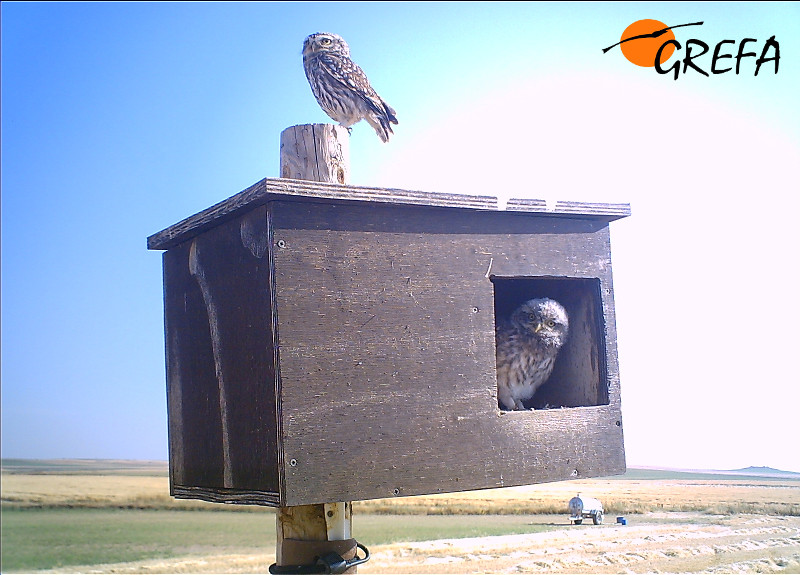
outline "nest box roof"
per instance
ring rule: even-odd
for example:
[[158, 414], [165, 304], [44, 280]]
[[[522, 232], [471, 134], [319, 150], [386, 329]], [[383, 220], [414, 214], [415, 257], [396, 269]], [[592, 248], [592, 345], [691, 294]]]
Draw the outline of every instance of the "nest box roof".
[[245, 210], [274, 200], [334, 203], [366, 202], [370, 203], [490, 211], [520, 212], [545, 216], [568, 217], [599, 220], [608, 222], [628, 216], [631, 212], [629, 204], [592, 203], [568, 201], [558, 201], [553, 205], [538, 199], [510, 199], [502, 210], [497, 197], [489, 196], [435, 193], [394, 189], [366, 187], [277, 178], [265, 178], [245, 190], [174, 225], [149, 237], [147, 241], [147, 249], [158, 250], [167, 249]]

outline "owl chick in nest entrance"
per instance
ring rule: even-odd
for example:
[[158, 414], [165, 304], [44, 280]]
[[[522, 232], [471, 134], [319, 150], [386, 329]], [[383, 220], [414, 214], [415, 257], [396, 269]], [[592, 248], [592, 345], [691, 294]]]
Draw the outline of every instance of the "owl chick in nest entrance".
[[524, 402], [532, 398], [539, 387], [545, 383], [552, 373], [557, 354], [566, 341], [569, 329], [569, 322], [567, 312], [561, 304], [549, 298], [530, 299], [515, 309], [508, 320], [499, 324], [496, 331], [496, 353], [498, 396], [499, 406], [505, 410], [525, 410]]

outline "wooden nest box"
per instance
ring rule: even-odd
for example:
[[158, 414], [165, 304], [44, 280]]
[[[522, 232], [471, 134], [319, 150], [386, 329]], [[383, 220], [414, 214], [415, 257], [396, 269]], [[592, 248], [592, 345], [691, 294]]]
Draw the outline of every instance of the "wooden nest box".
[[[244, 191], [149, 238], [148, 247], [163, 253], [171, 494], [177, 497], [278, 506], [289, 506], [490, 488], [617, 474], [625, 471], [608, 222], [630, 214], [628, 204], [557, 203], [552, 210], [539, 200], [513, 200], [501, 211], [495, 198], [378, 189], [283, 179], [265, 179]], [[507, 412], [498, 407], [495, 354], [495, 323], [524, 301], [544, 295], [560, 301], [570, 315], [570, 338], [559, 354], [552, 376], [531, 400], [532, 410]]]

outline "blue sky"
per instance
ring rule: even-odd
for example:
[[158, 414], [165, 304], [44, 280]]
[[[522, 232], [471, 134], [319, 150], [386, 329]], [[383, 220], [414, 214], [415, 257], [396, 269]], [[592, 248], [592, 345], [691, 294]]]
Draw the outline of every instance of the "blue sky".
[[[634, 216], [611, 224], [627, 463], [713, 469], [765, 465], [800, 471], [796, 424], [800, 379], [794, 363], [799, 345], [800, 306], [796, 297], [798, 178], [800, 159], [800, 4], [796, 3], [116, 3], [2, 3], [2, 457], [167, 459], [161, 254], [145, 250], [146, 237], [267, 177], [278, 177], [279, 133], [290, 125], [329, 121], [313, 99], [302, 69], [301, 46], [309, 32], [330, 31], [341, 34], [381, 95], [396, 109], [400, 122], [390, 143], [383, 145], [365, 122], [354, 127], [351, 139], [352, 184], [517, 197], [630, 202]], [[700, 38], [712, 47], [721, 40], [757, 39], [747, 47], [757, 53], [772, 34], [780, 42], [780, 71], [767, 64], [755, 78], [753, 59], [743, 60], [741, 74], [662, 76], [627, 62], [618, 49], [602, 54], [630, 23], [646, 17], [673, 25], [703, 20], [704, 25], [676, 30], [678, 41]], [[698, 61], [709, 71], [709, 54]]]

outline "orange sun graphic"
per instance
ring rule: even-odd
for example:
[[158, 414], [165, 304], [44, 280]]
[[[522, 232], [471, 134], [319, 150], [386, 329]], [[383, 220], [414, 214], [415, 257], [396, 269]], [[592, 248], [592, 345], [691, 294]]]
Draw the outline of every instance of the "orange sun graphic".
[[[672, 30], [665, 30], [668, 26], [660, 21], [649, 19], [643, 19], [633, 23], [626, 28], [621, 37], [621, 49], [624, 56], [632, 63], [642, 67], [654, 67], [656, 56], [659, 49], [664, 43], [670, 40], [676, 40]], [[664, 48], [661, 54], [660, 64], [665, 63], [674, 52], [675, 46], [671, 44]], [[637, 36], [650, 35], [662, 30], [664, 31], [654, 37], [646, 37], [631, 39]]]

